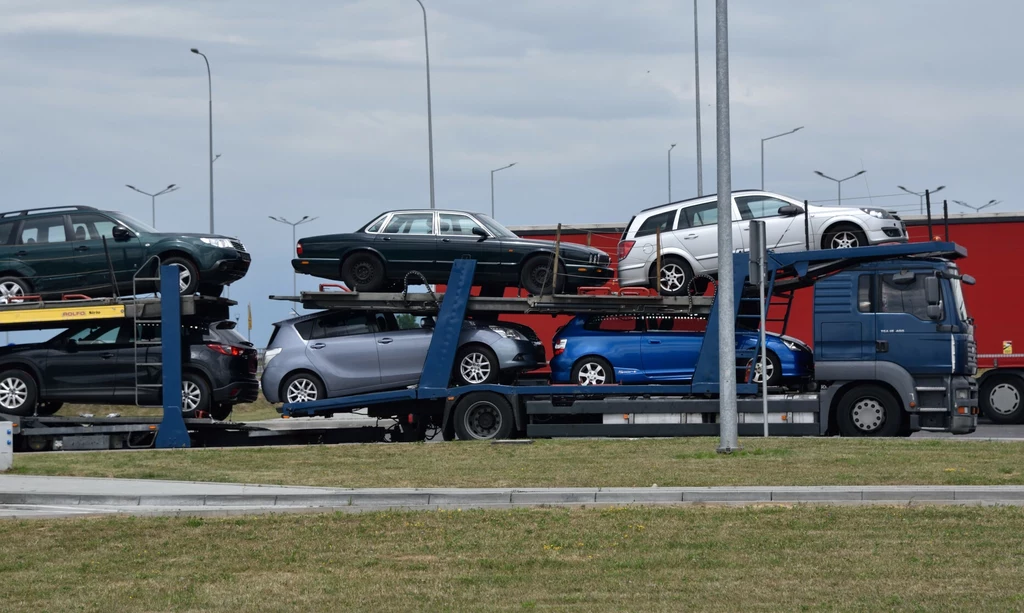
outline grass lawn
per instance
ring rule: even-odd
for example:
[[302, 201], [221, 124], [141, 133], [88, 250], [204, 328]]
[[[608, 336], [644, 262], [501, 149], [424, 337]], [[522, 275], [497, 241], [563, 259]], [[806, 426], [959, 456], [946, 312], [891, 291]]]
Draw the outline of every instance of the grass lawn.
[[1024, 521], [1023, 509], [1004, 507], [842, 507], [648, 508], [554, 509], [261, 516], [220, 519], [178, 518], [124, 518], [0, 521], [0, 573], [5, 578], [1, 611], [254, 611], [567, 610], [584, 611], [1013, 610], [1024, 608], [1024, 544], [1016, 535]]
[[[148, 407], [109, 405], [98, 405], [66, 404], [55, 415], [60, 416], [78, 416], [82, 414], [92, 414], [98, 417], [102, 417], [112, 413], [116, 413], [123, 417], [130, 417], [149, 416], [160, 417], [162, 413], [162, 407]], [[279, 418], [280, 414], [276, 410], [275, 405], [269, 404], [261, 393], [254, 403], [236, 405], [230, 417], [231, 421], [252, 421]]]
[[967, 442], [936, 440], [807, 438], [741, 439], [743, 451], [725, 457], [714, 452], [718, 439], [682, 438], [627, 440], [539, 440], [529, 445], [495, 445], [469, 442], [218, 449], [158, 450], [123, 452], [77, 452], [15, 455], [13, 474], [30, 474], [215, 481], [348, 487], [435, 487], [662, 486], [768, 485], [1024, 484], [1023, 447], [1020, 443]]

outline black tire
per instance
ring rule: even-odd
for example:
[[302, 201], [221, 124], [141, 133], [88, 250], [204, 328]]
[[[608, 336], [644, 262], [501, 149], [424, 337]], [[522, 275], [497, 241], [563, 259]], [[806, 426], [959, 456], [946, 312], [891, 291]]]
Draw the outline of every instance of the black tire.
[[315, 374], [303, 371], [295, 373], [286, 378], [281, 385], [280, 398], [283, 403], [302, 402], [310, 402], [327, 398], [326, 389], [322, 380]]
[[[782, 383], [782, 370], [779, 357], [773, 351], [768, 351], [766, 355], [766, 370], [769, 372], [768, 381], [768, 387], [779, 387]], [[752, 383], [760, 384], [760, 361], [759, 356], [756, 359], [758, 364], [754, 365], [748, 362], [747, 367], [749, 369], [753, 368], [754, 375]]]
[[199, 287], [199, 275], [197, 266], [192, 260], [186, 257], [175, 256], [162, 260], [161, 264], [167, 266], [176, 266], [179, 270], [179, 294], [185, 296], [194, 295]]
[[64, 403], [59, 401], [38, 401], [35, 413], [41, 416], [50, 416], [55, 414], [62, 408]]
[[460, 440], [497, 440], [509, 438], [514, 427], [514, 416], [512, 408], [507, 399], [498, 394], [489, 392], [476, 392], [465, 395], [457, 404], [454, 412], [455, 420], [455, 431]]
[[520, 284], [529, 294], [538, 295], [545, 293], [549, 294], [553, 293], [558, 294], [563, 293], [566, 283], [566, 277], [564, 268], [560, 263], [558, 268], [557, 277], [554, 282], [554, 289], [552, 293], [552, 265], [554, 260], [553, 256], [540, 255], [532, 257], [526, 261], [521, 270], [520, 277]]
[[226, 402], [220, 402], [212, 404], [210, 411], [210, 416], [217, 421], [222, 421], [227, 420], [233, 410], [233, 404]]
[[198, 293], [203, 296], [214, 297], [221, 297], [225, 290], [225, 286], [216, 284], [200, 284], [198, 288]]
[[855, 225], [846, 223], [846, 224], [841, 223], [827, 229], [823, 236], [822, 245], [822, 249], [834, 249], [863, 247], [868, 246], [867, 238], [862, 229]]
[[5, 304], [15, 302], [22, 302], [19, 298], [32, 293], [32, 289], [26, 280], [18, 276], [7, 275], [0, 278], [0, 304]]
[[453, 379], [457, 385], [469, 385], [496, 384], [500, 382], [500, 364], [495, 352], [488, 347], [478, 344], [472, 344], [460, 348], [457, 352], [452, 374]]
[[203, 376], [187, 372], [182, 374], [182, 416], [188, 418], [198, 417], [202, 414], [209, 414], [212, 403], [212, 392], [209, 384]]
[[889, 390], [877, 385], [865, 384], [858, 385], [844, 393], [837, 406], [837, 421], [841, 435], [851, 437], [895, 437], [900, 432], [903, 421], [903, 412], [898, 401]]
[[33, 377], [25, 371], [16, 369], [8, 369], [0, 373], [0, 412], [20, 416], [30, 416], [35, 412], [38, 395], [38, 387]]
[[[656, 278], [654, 271], [657, 266], [657, 261], [652, 267], [649, 277], [649, 287], [658, 289], [661, 295], [673, 296], [686, 295], [689, 284], [695, 278], [692, 268], [686, 260], [677, 256], [664, 256], [661, 263], [661, 274]], [[660, 287], [657, 283], [660, 279]]]
[[578, 360], [574, 365], [571, 371], [571, 378], [570, 383], [574, 385], [598, 385], [611, 384], [615, 383], [614, 369], [606, 359], [596, 356], [587, 356]]
[[384, 264], [379, 257], [372, 253], [363, 251], [354, 253], [346, 258], [342, 265], [342, 279], [349, 288], [356, 291], [374, 292], [383, 289], [387, 281]]
[[985, 379], [979, 390], [980, 406], [985, 415], [993, 422], [999, 424], [1016, 424], [1024, 421], [1024, 380], [1011, 375], [996, 375]]

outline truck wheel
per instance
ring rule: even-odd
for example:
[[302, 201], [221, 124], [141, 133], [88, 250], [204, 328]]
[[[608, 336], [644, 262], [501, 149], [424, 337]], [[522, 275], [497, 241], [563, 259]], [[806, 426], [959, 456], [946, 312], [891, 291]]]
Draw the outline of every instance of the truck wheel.
[[226, 402], [220, 402], [212, 404], [210, 411], [210, 415], [214, 420], [219, 421], [227, 420], [233, 410], [233, 404]]
[[844, 394], [837, 407], [837, 419], [841, 435], [852, 437], [893, 437], [899, 433], [902, 422], [902, 412], [896, 398], [886, 389], [877, 385], [858, 385]]
[[995, 423], [1002, 424], [1013, 424], [1020, 423], [1024, 417], [1024, 382], [1019, 378], [1009, 375], [997, 375], [987, 379], [982, 385], [980, 391], [980, 405], [986, 416]]
[[[520, 276], [520, 284], [529, 294], [538, 295], [544, 293], [552, 294], [552, 268], [554, 257], [536, 256], [529, 259], [522, 268]], [[565, 272], [560, 263], [557, 273], [557, 278], [554, 282], [554, 294], [562, 293], [564, 289], [566, 278]]]
[[342, 280], [351, 290], [369, 292], [380, 291], [385, 285], [386, 281], [384, 263], [375, 255], [368, 252], [358, 252], [347, 257], [342, 265]]
[[200, 284], [198, 288], [199, 294], [203, 296], [214, 297], [221, 297], [225, 290], [225, 286], [217, 284]]
[[594, 356], [588, 356], [577, 361], [572, 370], [570, 383], [576, 385], [596, 385], [611, 384], [615, 383], [614, 369], [607, 360]]
[[471, 345], [461, 348], [457, 353], [453, 375], [454, 379], [458, 385], [475, 385], [493, 383], [498, 383], [500, 376], [500, 364], [496, 355], [491, 349], [482, 345]]
[[10, 369], [0, 373], [0, 412], [21, 416], [29, 416], [33, 414], [37, 400], [37, 386], [33, 377], [23, 370]]
[[36, 408], [36, 413], [41, 416], [51, 416], [58, 412], [62, 407], [64, 403], [59, 401], [39, 401]]
[[509, 437], [514, 427], [514, 417], [511, 405], [504, 397], [498, 394], [489, 392], [477, 392], [468, 394], [461, 399], [455, 409], [455, 427], [458, 438], [462, 440], [494, 440], [505, 439]]

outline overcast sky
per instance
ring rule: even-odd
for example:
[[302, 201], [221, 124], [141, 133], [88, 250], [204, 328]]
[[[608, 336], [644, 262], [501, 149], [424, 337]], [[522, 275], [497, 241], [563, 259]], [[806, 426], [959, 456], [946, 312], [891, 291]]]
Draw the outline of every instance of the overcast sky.
[[[123, 187], [128, 182], [150, 192], [176, 182], [182, 189], [158, 199], [157, 227], [173, 231], [208, 230], [206, 68], [190, 47], [205, 51], [212, 64], [216, 166], [216, 230], [245, 241], [256, 262], [247, 278], [232, 287], [231, 297], [254, 305], [254, 342], [265, 343], [269, 322], [287, 316], [287, 306], [265, 301], [267, 293], [290, 293], [291, 231], [266, 216], [320, 216], [298, 234], [350, 231], [385, 209], [429, 206], [422, 15], [415, 0], [222, 0], [218, 1], [0, 0], [0, 183], [4, 208], [80, 204], [122, 210], [148, 221], [150, 200]], [[1019, 65], [1024, 49], [1019, 30], [1024, 6], [1008, 0], [819, 0], [734, 0], [730, 3], [733, 187], [757, 187], [760, 182], [760, 139], [801, 125], [806, 129], [766, 144], [766, 188], [811, 201], [835, 198], [835, 184], [813, 175], [815, 169], [840, 178], [866, 168], [867, 174], [844, 184], [844, 198], [896, 208], [917, 203], [915, 196], [888, 198], [900, 183], [916, 191], [946, 184], [943, 196], [977, 204], [1002, 199], [995, 212], [1021, 209], [1012, 187], [1020, 172], [1024, 108]], [[673, 196], [678, 199], [696, 194], [692, 1], [518, 0], [426, 0], [430, 29], [437, 206], [480, 211], [490, 210], [490, 169], [518, 162], [497, 176], [497, 218], [508, 225], [624, 222], [636, 211], [667, 199], [666, 151], [673, 142]], [[705, 193], [715, 191], [714, 1], [699, 0]], [[300, 277], [300, 286], [313, 287], [315, 280]]]

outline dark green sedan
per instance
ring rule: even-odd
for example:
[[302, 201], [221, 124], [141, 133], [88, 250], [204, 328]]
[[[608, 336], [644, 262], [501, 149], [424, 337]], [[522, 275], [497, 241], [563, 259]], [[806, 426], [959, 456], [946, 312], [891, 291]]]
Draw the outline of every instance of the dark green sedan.
[[201, 294], [219, 297], [225, 285], [244, 277], [250, 266], [250, 255], [237, 239], [223, 236], [199, 234], [163, 233], [123, 213], [104, 211], [84, 206], [68, 206], [25, 210], [0, 213], [0, 304], [20, 300], [25, 296], [36, 295], [48, 299], [70, 294], [80, 294], [92, 297], [109, 296], [114, 293], [113, 273], [118, 295], [153, 292], [153, 283], [133, 283], [135, 277], [156, 277], [156, 263], [175, 266], [179, 273], [179, 289], [183, 295]]
[[[485, 295], [500, 295], [506, 286], [522, 287], [532, 294], [573, 292], [577, 287], [602, 285], [613, 276], [609, 255], [595, 248], [569, 243], [559, 244], [557, 278], [552, 278], [556, 246], [554, 242], [521, 238], [488, 216], [478, 213], [438, 210], [405, 210], [385, 213], [352, 233], [315, 236], [299, 240], [296, 248], [297, 258], [292, 260], [294, 271], [343, 282], [350, 288], [360, 291], [400, 290], [409, 271], [419, 271], [430, 284], [446, 283], [454, 260], [468, 257], [477, 260], [475, 284], [482, 286]], [[409, 284], [420, 284], [418, 277]]]

